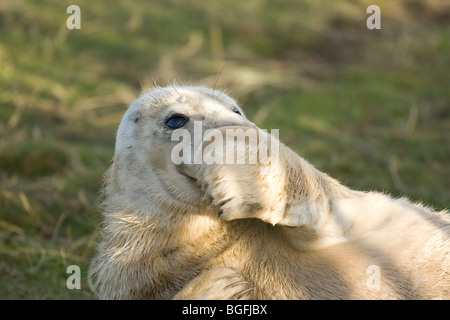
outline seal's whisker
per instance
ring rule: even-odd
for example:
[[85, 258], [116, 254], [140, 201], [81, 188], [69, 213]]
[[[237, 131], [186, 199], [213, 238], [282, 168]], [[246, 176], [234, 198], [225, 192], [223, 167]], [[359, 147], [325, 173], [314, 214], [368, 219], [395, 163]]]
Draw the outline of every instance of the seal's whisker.
[[219, 72], [215, 79], [214, 85], [212, 91], [212, 97], [215, 97], [215, 92], [217, 88], [218, 81], [220, 77], [222, 74], [224, 68], [226, 64], [226, 62], [224, 62], [224, 63], [219, 71]]

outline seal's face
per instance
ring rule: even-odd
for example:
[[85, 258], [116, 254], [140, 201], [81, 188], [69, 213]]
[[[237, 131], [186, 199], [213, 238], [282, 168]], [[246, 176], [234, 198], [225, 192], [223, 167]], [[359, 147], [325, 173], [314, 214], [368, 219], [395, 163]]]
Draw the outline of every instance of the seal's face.
[[[129, 193], [136, 202], [148, 203], [148, 196], [154, 201], [170, 206], [198, 207], [200, 200], [200, 193], [194, 179], [181, 170], [179, 164], [173, 159], [174, 149], [182, 143], [194, 146], [195, 139], [201, 139], [203, 134], [206, 130], [230, 126], [256, 127], [245, 116], [242, 110], [233, 99], [220, 91], [202, 87], [174, 87], [156, 88], [144, 94], [131, 105], [122, 119], [117, 135], [114, 163], [121, 188], [125, 192]], [[139, 201], [143, 196], [146, 201]]]

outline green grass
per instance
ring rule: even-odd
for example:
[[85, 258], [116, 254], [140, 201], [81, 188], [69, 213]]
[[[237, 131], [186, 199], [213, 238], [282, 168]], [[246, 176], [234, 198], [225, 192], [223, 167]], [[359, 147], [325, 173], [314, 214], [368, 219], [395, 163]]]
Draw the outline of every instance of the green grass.
[[[262, 1], [120, 1], [108, 2], [47, 0], [43, 1], [11, 1], [0, 3], [0, 163], [0, 299], [93, 299], [87, 283], [88, 264], [94, 253], [100, 220], [99, 197], [102, 176], [112, 159], [115, 131], [126, 107], [144, 89], [150, 88], [154, 80], [161, 85], [173, 82], [197, 83], [228, 88], [228, 92], [237, 97], [249, 117], [261, 127], [280, 129], [280, 139], [320, 169], [355, 189], [384, 191], [397, 196], [404, 195], [438, 209], [447, 208], [450, 201], [450, 96], [448, 67], [450, 63], [450, 7], [446, 0], [386, 1], [364, 1], [286, 0], [282, 2]], [[370, 31], [366, 27], [366, 9], [372, 3], [381, 7], [382, 29]], [[68, 30], [66, 8], [72, 4], [80, 5], [82, 15], [81, 30]], [[68, 290], [66, 268], [73, 264], [79, 265], [82, 272], [81, 290]]]

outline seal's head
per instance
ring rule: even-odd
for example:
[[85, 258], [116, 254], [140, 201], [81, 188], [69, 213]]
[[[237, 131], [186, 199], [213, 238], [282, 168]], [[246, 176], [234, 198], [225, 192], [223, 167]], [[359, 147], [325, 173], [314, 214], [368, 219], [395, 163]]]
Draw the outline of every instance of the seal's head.
[[[118, 130], [113, 164], [107, 175], [106, 196], [114, 200], [114, 210], [128, 208], [132, 208], [150, 213], [155, 210], [158, 205], [172, 210], [198, 210], [201, 200], [199, 188], [194, 179], [180, 170], [180, 166], [173, 161], [173, 151], [183, 137], [183, 143], [193, 144], [198, 135], [202, 135], [206, 130], [231, 126], [255, 127], [245, 116], [243, 111], [232, 98], [220, 91], [204, 87], [171, 86], [169, 87], [152, 89], [133, 102], [123, 117]], [[191, 136], [177, 135], [182, 130]]]

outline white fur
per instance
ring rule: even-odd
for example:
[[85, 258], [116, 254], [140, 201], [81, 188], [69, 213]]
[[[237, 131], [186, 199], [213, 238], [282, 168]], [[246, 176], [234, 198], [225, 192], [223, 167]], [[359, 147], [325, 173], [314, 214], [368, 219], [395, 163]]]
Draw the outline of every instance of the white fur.
[[[204, 299], [450, 299], [449, 249], [450, 219], [447, 211], [437, 212], [404, 199], [394, 199], [381, 193], [352, 191], [318, 170], [280, 142], [279, 159], [268, 163], [235, 165], [221, 164], [176, 165], [169, 160], [175, 143], [170, 138], [172, 131], [163, 126], [164, 118], [173, 113], [183, 113], [191, 119], [184, 127], [192, 133], [194, 120], [202, 121], [204, 131], [234, 127], [246, 130], [260, 130], [244, 116], [234, 113], [237, 103], [221, 91], [200, 87], [173, 86], [155, 89], [143, 95], [130, 106], [119, 126], [113, 163], [105, 176], [104, 224], [98, 254], [90, 268], [93, 289], [101, 299], [167, 299], [171, 298]], [[368, 271], [375, 264], [381, 271], [381, 286], [377, 291], [367, 287]], [[248, 152], [251, 148], [238, 142], [234, 151]], [[268, 147], [256, 141], [252, 147], [259, 148]], [[274, 137], [268, 135], [261, 138], [275, 142]]]

